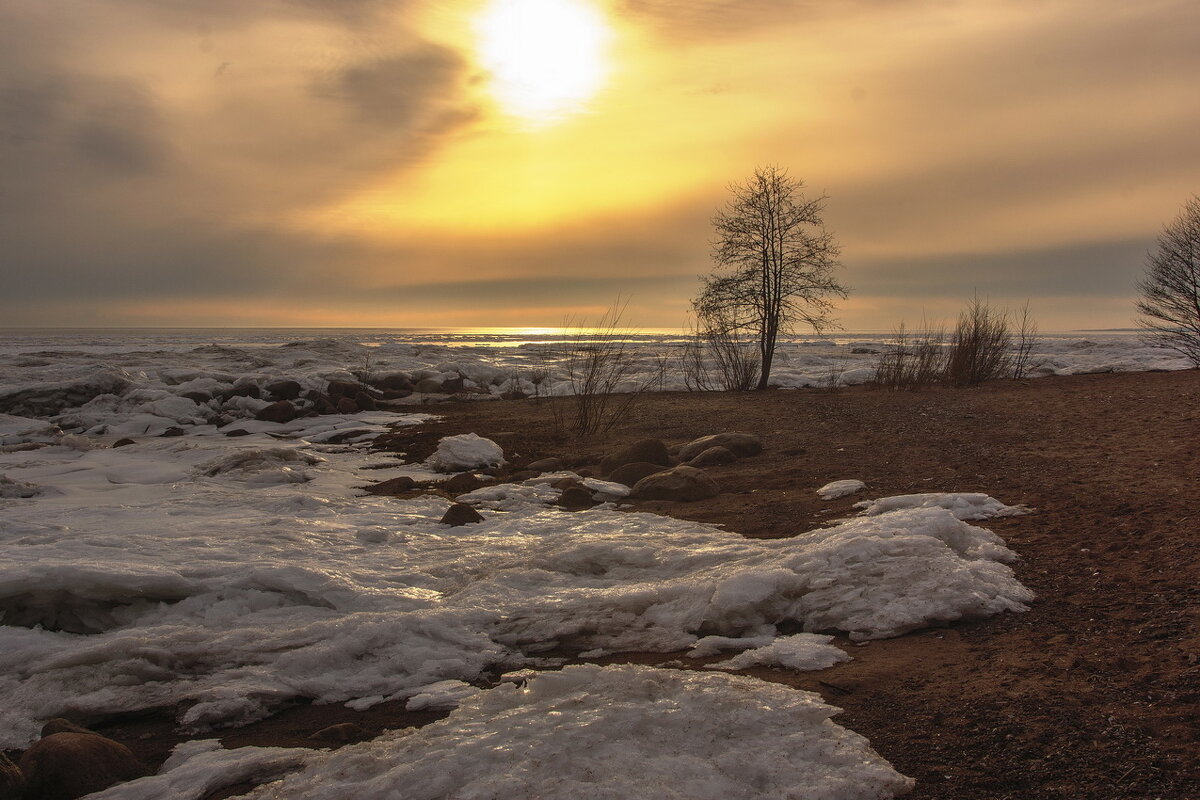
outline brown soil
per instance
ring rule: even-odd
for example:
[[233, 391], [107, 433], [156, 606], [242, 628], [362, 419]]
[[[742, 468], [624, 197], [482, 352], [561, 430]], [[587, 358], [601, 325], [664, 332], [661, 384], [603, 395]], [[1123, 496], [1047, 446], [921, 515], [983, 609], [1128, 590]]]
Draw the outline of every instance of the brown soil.
[[[595, 465], [603, 454], [640, 438], [657, 437], [675, 445], [714, 431], [743, 430], [763, 437], [765, 453], [708, 470], [723, 489], [718, 498], [690, 503], [642, 502], [633, 508], [711, 523], [751, 537], [787, 537], [849, 513], [857, 496], [824, 503], [812, 489], [834, 479], [859, 478], [872, 497], [927, 491], [978, 491], [1038, 509], [1032, 515], [984, 522], [1020, 554], [1016, 575], [1039, 595], [1030, 612], [919, 632], [861, 647], [842, 641], [855, 660], [821, 672], [800, 674], [762, 668], [748, 674], [814, 691], [844, 710], [837, 722], [869, 738], [877, 751], [917, 782], [912, 798], [1140, 799], [1193, 800], [1200, 798], [1198, 723], [1200, 719], [1200, 482], [1200, 371], [1079, 376], [993, 384], [971, 389], [897, 393], [858, 388], [829, 393], [806, 391], [649, 395], [610, 433], [581, 442], [556, 430], [550, 402], [520, 401], [445, 405], [433, 409], [443, 420], [399, 432], [383, 445], [424, 457], [441, 436], [472, 431], [502, 443], [514, 470], [533, 460], [556, 455], [577, 466]], [[352, 720], [364, 733], [430, 721], [391, 704], [359, 714], [337, 706], [299, 706], [224, 737], [228, 744], [325, 746], [306, 737], [322, 727]], [[99, 728], [156, 763], [179, 738], [161, 716], [108, 721]], [[677, 655], [633, 654], [607, 661], [661, 663]]]

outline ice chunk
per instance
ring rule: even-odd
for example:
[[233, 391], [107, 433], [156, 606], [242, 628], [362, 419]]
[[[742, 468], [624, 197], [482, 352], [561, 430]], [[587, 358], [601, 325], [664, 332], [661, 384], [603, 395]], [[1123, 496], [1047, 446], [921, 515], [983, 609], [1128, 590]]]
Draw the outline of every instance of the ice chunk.
[[977, 520], [998, 517], [1014, 516], [1030, 513], [1030, 509], [1023, 506], [1009, 506], [983, 493], [921, 493], [888, 497], [875, 500], [865, 501], [855, 504], [855, 508], [861, 508], [863, 516], [872, 516], [903, 509], [926, 508], [940, 507], [948, 510], [961, 520]]
[[430, 464], [439, 471], [450, 472], [501, 466], [504, 462], [502, 448], [495, 442], [472, 433], [441, 438], [435, 454], [430, 458]]
[[826, 484], [815, 491], [824, 500], [832, 500], [851, 495], [860, 491], [866, 488], [866, 484], [860, 480], [838, 480]]
[[880, 800], [906, 793], [914, 785], [871, 749], [866, 739], [831, 722], [838, 709], [824, 703], [818, 695], [740, 676], [624, 666], [600, 667], [585, 664], [535, 676], [523, 686], [506, 683], [470, 698], [444, 720], [411, 732], [392, 732], [377, 739], [313, 757], [308, 766], [248, 795], [257, 800], [323, 800], [340, 797], [375, 800], [402, 796], [410, 800], [456, 797], [535, 797], [544, 800], [610, 800], [640, 797], [718, 800], [803, 796], [834, 800]]
[[406, 710], [413, 711], [428, 709], [435, 709], [454, 708], [460, 705], [462, 701], [478, 693], [479, 689], [465, 682], [457, 680], [446, 680], [437, 682], [424, 687], [409, 699], [406, 705]]
[[800, 671], [820, 670], [851, 659], [840, 649], [830, 644], [833, 636], [804, 633], [776, 638], [768, 644], [747, 650], [725, 661], [706, 665], [710, 669], [744, 669], [754, 666], [775, 666]]

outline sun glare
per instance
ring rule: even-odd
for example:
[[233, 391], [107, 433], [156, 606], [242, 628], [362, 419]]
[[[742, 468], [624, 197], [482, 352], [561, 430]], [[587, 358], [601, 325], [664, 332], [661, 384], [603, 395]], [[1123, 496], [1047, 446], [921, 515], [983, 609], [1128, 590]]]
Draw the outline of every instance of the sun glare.
[[478, 49], [480, 61], [489, 74], [492, 93], [503, 110], [532, 124], [545, 124], [581, 108], [603, 86], [608, 70], [608, 48], [612, 32], [601, 10], [588, 0], [492, 0], [481, 13], [477, 21]]

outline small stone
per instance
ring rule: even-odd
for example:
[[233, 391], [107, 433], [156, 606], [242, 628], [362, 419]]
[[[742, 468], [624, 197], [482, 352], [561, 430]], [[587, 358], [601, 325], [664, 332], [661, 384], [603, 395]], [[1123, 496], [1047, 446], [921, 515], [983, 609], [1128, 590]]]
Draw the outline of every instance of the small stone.
[[612, 471], [608, 478], [611, 481], [632, 487], [641, 479], [664, 470], [663, 466], [646, 462], [636, 462], [622, 466]]
[[478, 476], [470, 472], [464, 472], [455, 475], [441, 483], [441, 487], [449, 494], [454, 495], [465, 494], [481, 487], [486, 484]]
[[713, 497], [720, 493], [715, 481], [701, 470], [687, 465], [682, 465], [644, 478], [635, 484], [631, 496], [637, 499], [650, 500], [693, 501]]
[[724, 446], [740, 458], [758, 455], [762, 452], [763, 447], [761, 439], [753, 434], [734, 432], [727, 432], [697, 438], [680, 449], [678, 456], [682, 462], [688, 461], [710, 447], [719, 446]]
[[287, 400], [295, 400], [300, 396], [302, 389], [301, 385], [297, 382], [293, 380], [280, 380], [267, 384], [265, 387], [266, 391], [272, 396], [278, 399]]
[[52, 734], [41, 739], [22, 754], [19, 764], [27, 783], [27, 796], [47, 800], [73, 800], [104, 789], [116, 783], [144, 776], [148, 772], [127, 747], [96, 733], [63, 732]]
[[485, 519], [472, 507], [464, 503], [453, 503], [448, 509], [440, 521], [442, 524], [446, 524], [452, 526], [460, 526], [480, 522]]
[[416, 481], [412, 478], [408, 476], [400, 476], [365, 487], [366, 491], [371, 494], [378, 495], [393, 496], [402, 494], [413, 490], [416, 485]]
[[182, 428], [175, 426], [170, 426], [159, 437], [175, 437], [184, 436], [185, 432]]
[[238, 437], [251, 435], [251, 433], [244, 429], [240, 428], [224, 432], [226, 436], [231, 437]]
[[609, 454], [600, 462], [600, 473], [609, 476], [613, 470], [625, 464], [641, 462], [657, 464], [666, 467], [670, 465], [670, 458], [665, 444], [660, 439], [642, 439], [623, 449]]
[[289, 400], [279, 400], [263, 408], [255, 415], [255, 419], [261, 421], [267, 421], [279, 423], [285, 423], [293, 420], [298, 416], [298, 412], [295, 406]]
[[593, 498], [593, 492], [582, 485], [575, 485], [564, 489], [558, 500], [558, 505], [565, 509], [575, 511], [590, 508], [598, 504]]
[[737, 456], [732, 451], [725, 447], [721, 446], [715, 446], [706, 449], [687, 462], [689, 466], [697, 467], [714, 466], [728, 464], [737, 460]]

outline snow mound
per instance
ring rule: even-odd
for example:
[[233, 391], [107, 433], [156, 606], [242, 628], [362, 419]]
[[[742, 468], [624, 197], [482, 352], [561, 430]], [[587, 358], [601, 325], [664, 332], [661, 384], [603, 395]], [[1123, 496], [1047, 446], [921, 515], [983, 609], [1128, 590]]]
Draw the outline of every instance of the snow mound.
[[171, 756], [157, 775], [119, 784], [106, 790], [88, 795], [89, 800], [195, 800], [199, 800], [223, 788], [245, 782], [263, 783], [278, 778], [303, 766], [313, 755], [313, 751], [304, 748], [242, 747], [230, 750], [223, 749], [217, 740], [192, 740], [176, 746]]
[[500, 466], [505, 463], [502, 449], [496, 442], [473, 433], [445, 437], [440, 440], [436, 451], [429, 461], [430, 465], [438, 471], [451, 472]]
[[1030, 513], [1030, 509], [1023, 506], [1009, 506], [983, 493], [922, 493], [889, 497], [856, 503], [854, 508], [860, 508], [863, 516], [873, 516], [905, 509], [932, 508], [943, 508], [949, 511], [959, 520], [977, 520], [1000, 517], [1016, 516]]
[[832, 500], [851, 495], [860, 491], [866, 488], [866, 484], [860, 480], [838, 480], [826, 484], [815, 491], [822, 500]]
[[769, 644], [747, 650], [725, 661], [707, 665], [707, 669], [744, 669], [754, 666], [774, 666], [800, 671], [820, 670], [852, 659], [844, 651], [830, 644], [832, 636], [813, 634], [798, 634], [777, 638]]
[[17, 498], [28, 498], [33, 497], [41, 493], [41, 488], [33, 484], [11, 479], [4, 474], [0, 472], [0, 499]]
[[508, 797], [535, 797], [544, 800], [592, 800], [643, 797], [718, 800], [804, 796], [833, 800], [879, 800], [906, 793], [914, 785], [871, 749], [866, 739], [830, 721], [838, 711], [814, 694], [743, 677], [627, 666], [599, 667], [588, 665], [537, 675], [523, 687], [505, 683], [466, 701], [446, 719], [412, 732], [397, 732], [313, 758], [307, 767], [247, 795], [254, 799], [327, 800], [348, 796], [361, 800]]

